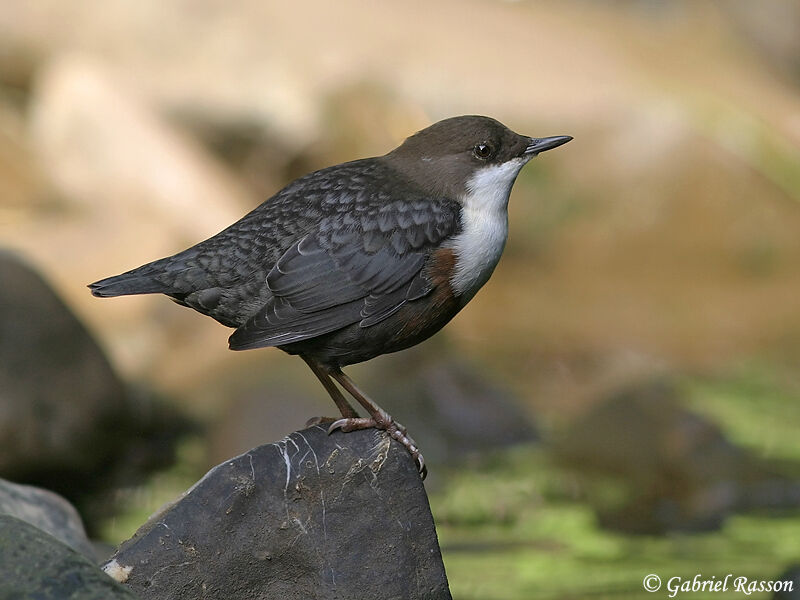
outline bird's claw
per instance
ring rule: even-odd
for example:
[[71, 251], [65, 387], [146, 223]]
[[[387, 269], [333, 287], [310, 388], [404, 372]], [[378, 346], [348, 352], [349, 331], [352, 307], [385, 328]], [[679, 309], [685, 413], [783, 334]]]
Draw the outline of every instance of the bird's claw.
[[377, 419], [372, 417], [368, 418], [359, 417], [357, 418], [342, 418], [335, 421], [328, 427], [328, 435], [337, 430], [344, 432], [348, 432], [370, 428], [375, 428], [386, 431], [391, 437], [403, 445], [411, 455], [414, 460], [423, 481], [427, 475], [427, 469], [424, 458], [420, 452], [415, 442], [411, 437], [407, 435], [407, 429], [387, 415], [379, 415]]
[[327, 431], [329, 435], [338, 429], [344, 433], [377, 426], [374, 420], [370, 418], [360, 418], [362, 417], [351, 418], [345, 417], [334, 421], [329, 427]]
[[415, 457], [413, 452], [411, 456], [415, 458], [415, 463], [417, 466], [420, 476], [423, 481], [427, 478], [427, 467], [424, 458], [421, 453], [417, 452]]

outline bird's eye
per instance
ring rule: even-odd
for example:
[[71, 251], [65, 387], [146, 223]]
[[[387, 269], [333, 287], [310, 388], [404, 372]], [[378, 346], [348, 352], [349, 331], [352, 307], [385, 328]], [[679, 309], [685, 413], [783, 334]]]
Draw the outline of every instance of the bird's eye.
[[485, 142], [483, 142], [476, 145], [473, 149], [473, 154], [478, 158], [482, 159], [486, 159], [492, 156], [494, 152], [492, 146]]

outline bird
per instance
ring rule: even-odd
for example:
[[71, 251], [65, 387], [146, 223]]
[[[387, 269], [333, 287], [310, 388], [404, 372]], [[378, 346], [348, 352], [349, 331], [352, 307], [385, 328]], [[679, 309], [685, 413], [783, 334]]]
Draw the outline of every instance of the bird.
[[[572, 136], [532, 137], [517, 134], [498, 121], [487, 116], [467, 115], [443, 119], [413, 134], [388, 154], [330, 166], [298, 178], [223, 231], [181, 252], [88, 285], [94, 296], [105, 297], [160, 293], [233, 329], [228, 348], [235, 351], [274, 346], [305, 361], [342, 413], [327, 429], [347, 432], [369, 428], [384, 430], [409, 451], [423, 479], [428, 471], [422, 453], [405, 428], [360, 389], [341, 368], [416, 345], [439, 331], [469, 302], [490, 277], [503, 252], [508, 233], [508, 203], [512, 187], [522, 167], [540, 153], [570, 142]], [[344, 395], [346, 391], [368, 414], [362, 418]]]

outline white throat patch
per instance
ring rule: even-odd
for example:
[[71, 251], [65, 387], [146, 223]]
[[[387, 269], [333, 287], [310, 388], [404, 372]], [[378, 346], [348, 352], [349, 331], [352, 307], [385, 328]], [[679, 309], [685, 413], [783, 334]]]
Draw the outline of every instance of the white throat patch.
[[520, 170], [528, 161], [530, 157], [521, 157], [501, 164], [488, 166], [479, 170], [467, 183], [467, 192], [462, 199], [461, 224], [463, 230], [453, 239], [452, 248], [456, 256], [455, 268], [450, 280], [454, 292], [461, 297], [461, 302], [466, 303], [490, 277], [504, 249], [508, 232], [508, 218], [507, 207], [512, 186]]

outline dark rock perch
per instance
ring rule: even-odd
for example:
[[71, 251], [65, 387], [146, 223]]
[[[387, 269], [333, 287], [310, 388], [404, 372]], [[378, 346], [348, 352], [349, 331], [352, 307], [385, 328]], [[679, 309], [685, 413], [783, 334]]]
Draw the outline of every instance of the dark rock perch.
[[39, 528], [88, 558], [95, 558], [95, 551], [87, 537], [80, 517], [76, 509], [62, 497], [50, 491], [30, 486], [16, 484], [0, 479], [0, 515], [8, 515], [27, 522]]
[[280, 442], [261, 446], [215, 467], [181, 499], [142, 527], [133, 538], [125, 542], [104, 569], [145, 599], [294, 600], [320, 599], [353, 600], [442, 600], [451, 599], [428, 501], [419, 474], [408, 452], [382, 432], [368, 430], [328, 435], [322, 426], [293, 433]]
[[0, 598], [7, 600], [136, 600], [136, 595], [111, 579], [87, 558], [45, 532], [31, 524], [10, 515], [0, 515]]

